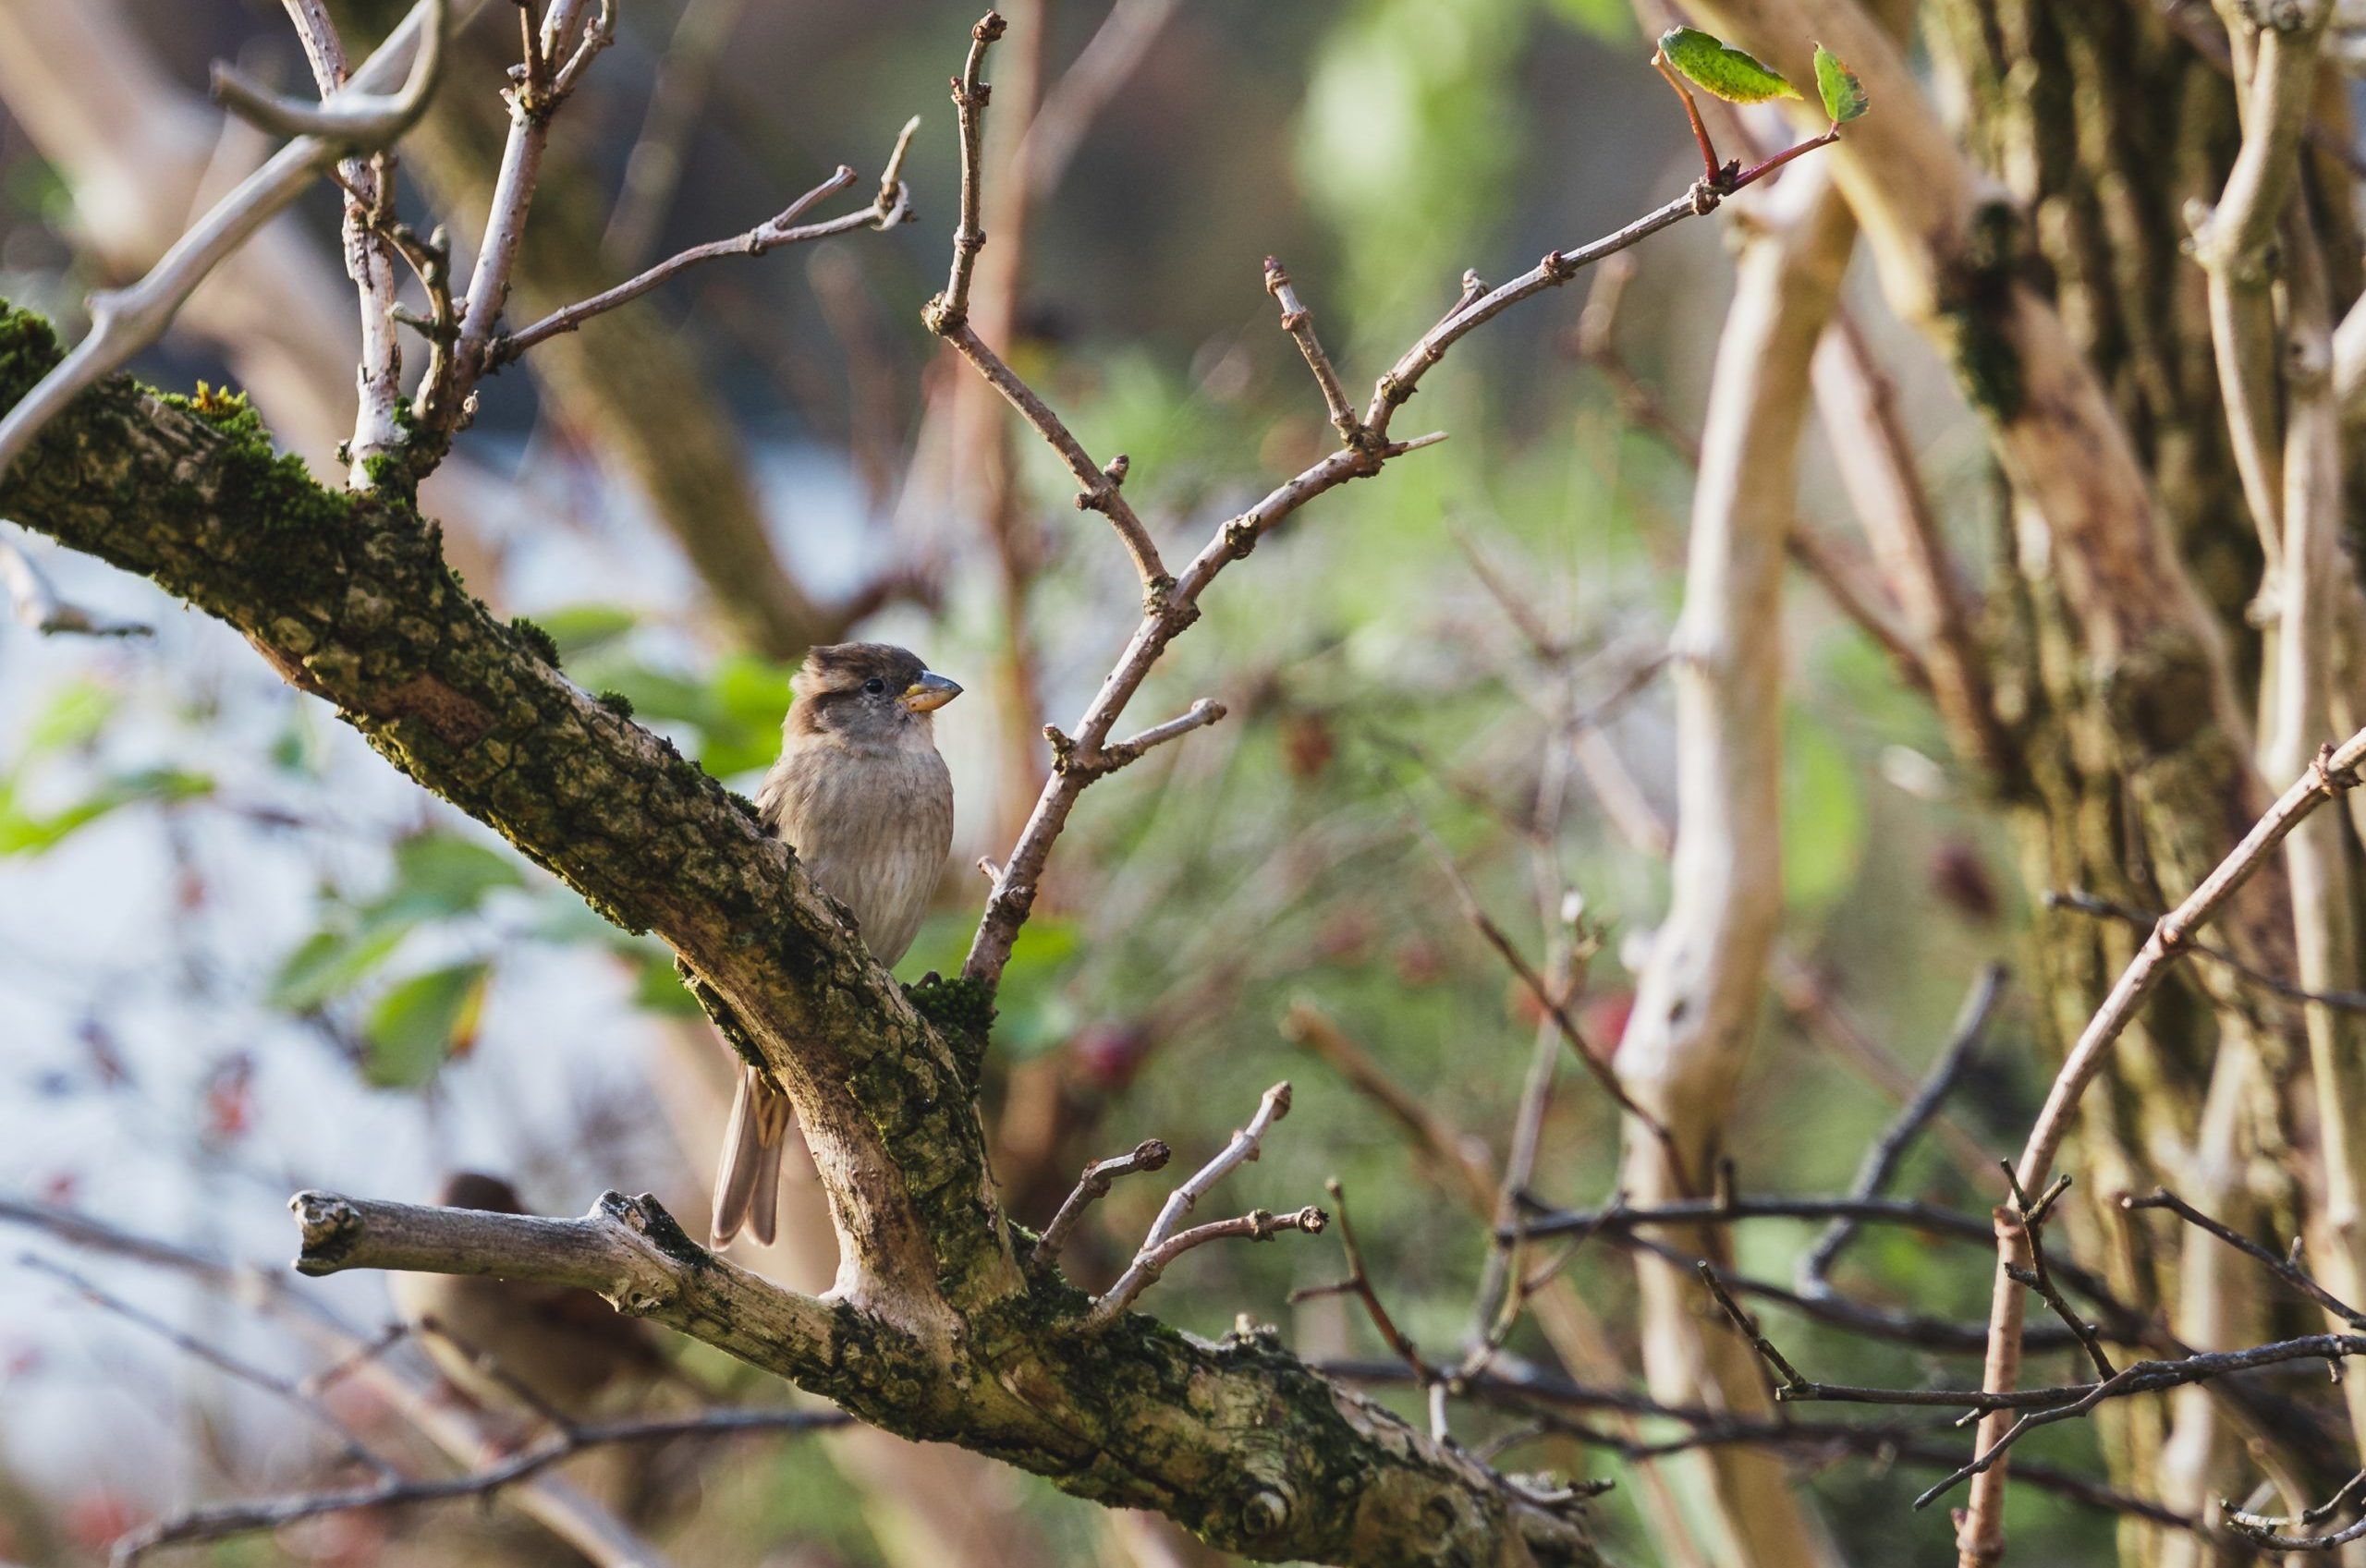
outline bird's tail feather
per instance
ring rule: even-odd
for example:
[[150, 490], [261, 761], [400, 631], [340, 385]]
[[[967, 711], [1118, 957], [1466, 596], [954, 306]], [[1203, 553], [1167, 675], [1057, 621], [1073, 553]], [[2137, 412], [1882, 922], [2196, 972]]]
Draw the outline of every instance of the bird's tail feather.
[[723, 1160], [715, 1180], [711, 1244], [719, 1250], [744, 1228], [759, 1245], [770, 1245], [775, 1238], [780, 1172], [791, 1112], [789, 1101], [753, 1067], [743, 1067], [723, 1146]]

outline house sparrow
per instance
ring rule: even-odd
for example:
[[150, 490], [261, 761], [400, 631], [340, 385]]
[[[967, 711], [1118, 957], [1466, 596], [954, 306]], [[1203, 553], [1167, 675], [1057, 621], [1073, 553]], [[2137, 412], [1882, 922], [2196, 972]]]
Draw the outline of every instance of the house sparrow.
[[[487, 1410], [513, 1412], [531, 1404], [535, 1414], [576, 1417], [592, 1411], [605, 1392], [627, 1387], [647, 1388], [677, 1374], [647, 1325], [621, 1314], [591, 1290], [426, 1272], [395, 1272], [388, 1279], [396, 1309], [449, 1381]], [[447, 1178], [434, 1198], [442, 1206], [507, 1214], [526, 1213], [516, 1189], [499, 1177], [462, 1171]]]
[[[902, 648], [878, 643], [849, 643], [811, 649], [791, 687], [794, 700], [785, 722], [783, 752], [758, 789], [756, 805], [762, 822], [791, 844], [816, 885], [848, 908], [874, 958], [891, 966], [911, 943], [949, 855], [954, 815], [951, 776], [934, 744], [932, 714], [962, 690]], [[788, 1100], [760, 1069], [745, 1066], [738, 1088], [714, 1190], [713, 1243], [721, 1248], [744, 1227], [762, 1245], [774, 1239], [778, 1176], [791, 1113]]]

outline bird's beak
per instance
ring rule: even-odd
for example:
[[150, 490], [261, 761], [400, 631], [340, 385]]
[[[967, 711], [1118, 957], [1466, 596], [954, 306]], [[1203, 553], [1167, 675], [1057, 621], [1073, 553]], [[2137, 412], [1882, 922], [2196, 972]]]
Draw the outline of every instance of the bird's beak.
[[903, 705], [912, 711], [926, 713], [943, 706], [961, 694], [963, 688], [954, 681], [932, 672], [923, 672], [917, 681], [908, 687], [900, 699]]

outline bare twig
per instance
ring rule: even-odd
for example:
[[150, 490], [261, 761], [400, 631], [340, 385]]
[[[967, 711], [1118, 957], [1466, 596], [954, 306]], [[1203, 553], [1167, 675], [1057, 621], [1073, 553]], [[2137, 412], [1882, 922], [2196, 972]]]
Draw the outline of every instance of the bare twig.
[[1170, 1148], [1159, 1139], [1142, 1141], [1128, 1154], [1089, 1162], [1076, 1186], [1043, 1231], [1029, 1258], [1030, 1266], [1039, 1270], [1047, 1270], [1054, 1264], [1069, 1235], [1090, 1205], [1107, 1194], [1117, 1177], [1140, 1172], [1154, 1172], [1164, 1168], [1171, 1157]]
[[1226, 1239], [1270, 1240], [1284, 1230], [1318, 1234], [1325, 1228], [1328, 1217], [1323, 1209], [1311, 1205], [1292, 1213], [1277, 1215], [1259, 1209], [1236, 1218], [1212, 1222], [1177, 1233], [1140, 1252], [1118, 1281], [1096, 1300], [1086, 1319], [1087, 1327], [1098, 1327], [1114, 1320], [1161, 1276], [1167, 1266], [1183, 1254], [1208, 1243]]
[[958, 217], [954, 236], [953, 257], [946, 289], [928, 307], [933, 329], [944, 332], [967, 320], [970, 288], [977, 256], [986, 241], [981, 220], [982, 159], [982, 116], [992, 89], [981, 79], [987, 50], [1006, 32], [1006, 24], [999, 13], [990, 10], [971, 29], [971, 43], [961, 75], [951, 82], [960, 144], [960, 184]]
[[553, 335], [576, 330], [586, 321], [642, 296], [678, 274], [709, 261], [734, 256], [759, 257], [779, 248], [868, 228], [884, 231], [909, 216], [909, 197], [900, 178], [900, 165], [919, 120], [908, 121], [892, 153], [878, 197], [871, 208], [823, 222], [799, 225], [798, 220], [820, 201], [855, 184], [856, 171], [842, 164], [831, 177], [799, 196], [778, 214], [741, 235], [690, 248], [593, 297], [564, 308], [522, 329], [499, 335], [486, 352], [486, 370], [497, 370]]
[[688, 1439], [716, 1439], [766, 1433], [802, 1434], [845, 1428], [852, 1418], [835, 1409], [724, 1409], [680, 1416], [568, 1427], [491, 1464], [457, 1476], [420, 1480], [395, 1476], [358, 1488], [308, 1491], [200, 1508], [145, 1525], [116, 1540], [111, 1561], [125, 1565], [153, 1550], [272, 1530], [310, 1518], [352, 1511], [410, 1507], [466, 1499], [485, 1499], [572, 1457], [595, 1449]]
[[2293, 1527], [2317, 1524], [2357, 1507], [2366, 1493], [2366, 1470], [2360, 1470], [2345, 1482], [2327, 1501], [2291, 1516], [2264, 1515], [2226, 1505], [2225, 1513], [2227, 1527], [2258, 1545], [2283, 1551], [2326, 1551], [2366, 1536], [2366, 1519], [2336, 1532], [2318, 1535], [2296, 1535], [2285, 1533]]
[[1555, 1027], [1582, 1066], [1617, 1107], [1654, 1134], [1668, 1155], [1672, 1168], [1678, 1169], [1674, 1143], [1665, 1124], [1631, 1098], [1604, 1055], [1594, 1050], [1566, 1007], [1501, 926], [1490, 916], [1450, 854], [1418, 815], [1413, 823], [1452, 886], [1467, 918]]
[[[323, 94], [318, 103], [309, 103], [271, 91], [224, 61], [213, 67], [213, 95], [227, 109], [274, 135], [318, 140], [340, 150], [382, 148], [404, 134], [423, 111], [439, 76], [451, 26], [450, 0], [424, 0], [427, 16], [406, 81], [393, 93], [376, 92], [354, 84]], [[319, 48], [314, 35], [307, 37], [308, 55]]]
[[1497, 1182], [1487, 1162], [1472, 1153], [1461, 1133], [1445, 1123], [1429, 1101], [1412, 1093], [1386, 1075], [1368, 1052], [1311, 1002], [1301, 999], [1292, 1003], [1281, 1025], [1285, 1038], [1321, 1059], [1400, 1125], [1444, 1184], [1458, 1190], [1479, 1213], [1487, 1213], [1494, 1204]]
[[358, 1431], [311, 1392], [275, 1373], [248, 1362], [111, 1294], [79, 1273], [36, 1254], [23, 1254], [17, 1259], [21, 1266], [55, 1278], [89, 1303], [166, 1341], [183, 1353], [255, 1388], [264, 1391], [296, 1410], [335, 1440], [346, 1459], [375, 1472], [384, 1482], [401, 1479], [391, 1463], [372, 1450]]
[[1261, 1098], [1259, 1108], [1246, 1126], [1235, 1132], [1224, 1149], [1175, 1190], [1164, 1206], [1144, 1239], [1144, 1247], [1156, 1246], [1173, 1234], [1201, 1196], [1239, 1165], [1258, 1160], [1265, 1134], [1290, 1112], [1291, 1086], [1286, 1081], [1272, 1086]]
[[[313, 180], [358, 143], [304, 136], [289, 143], [234, 188], [177, 240], [139, 282], [124, 289], [97, 292], [90, 298], [91, 332], [0, 419], [0, 475], [4, 477], [45, 424], [82, 393], [160, 338], [199, 283], [277, 213], [294, 202]], [[433, 21], [441, 23], [446, 0], [422, 0], [336, 95], [373, 96], [392, 80]], [[388, 135], [398, 135], [424, 107], [434, 80], [413, 79], [398, 100], [404, 112], [381, 121]]]
[[1222, 703], [1204, 699], [1197, 700], [1187, 712], [1121, 741], [1108, 743], [1091, 752], [1085, 752], [1075, 740], [1055, 726], [1046, 724], [1044, 733], [1053, 748], [1055, 772], [1074, 772], [1095, 777], [1115, 772], [1139, 760], [1149, 749], [1225, 719], [1228, 711]]
[[[2317, 808], [2358, 784], [2357, 765], [2366, 759], [2366, 729], [2321, 750], [2313, 766], [2289, 787], [2188, 897], [2157, 923], [2077, 1041], [2059, 1072], [2022, 1151], [2015, 1174], [2023, 1189], [2047, 1182], [2080, 1098], [2105, 1064], [2118, 1039], [2165, 972], [2190, 946], [2191, 937], [2260, 868], [2275, 847]], [[1999, 1280], [1994, 1295], [1985, 1388], [1996, 1394], [2008, 1393], [2018, 1384], [2024, 1297], [2009, 1271], [2018, 1264], [2010, 1253], [2019, 1227], [2006, 1225], [1999, 1209]], [[1967, 1523], [1966, 1541], [2001, 1540], [2001, 1474], [1976, 1490], [1985, 1512]], [[2006, 1429], [2000, 1417], [1992, 1416], [1981, 1424], [1981, 1457], [1964, 1475], [1987, 1473], [2001, 1458], [2020, 1428]], [[1970, 1525], [1984, 1523], [1984, 1530], [1971, 1533]]]
[[[383, 152], [346, 160], [337, 165], [335, 176], [347, 195], [340, 225], [345, 269], [356, 290], [360, 332], [357, 407], [353, 432], [346, 450], [348, 486], [364, 490], [375, 487], [374, 460], [399, 449], [404, 438], [401, 417], [403, 395], [395, 263], [396, 248], [383, 231], [390, 223], [393, 174], [392, 154]], [[323, 0], [286, 0], [287, 8], [301, 42], [322, 100], [327, 100], [346, 84], [349, 69], [346, 49]], [[445, 42], [441, 27], [430, 42], [440, 49]]]
[[2165, 1187], [2144, 1197], [2123, 1196], [2120, 1206], [2127, 1210], [2161, 1209], [2173, 1214], [2258, 1262], [2279, 1280], [2307, 1296], [2329, 1313], [2356, 1328], [2366, 1329], [2366, 1314], [2342, 1301], [2297, 1265], [2298, 1244], [2293, 1257], [2280, 1257], [2195, 1208]]
[[1323, 1296], [1351, 1295], [1358, 1298], [1383, 1341], [1431, 1395], [1433, 1436], [1446, 1438], [1443, 1397], [1446, 1391], [1447, 1373], [1421, 1357], [1418, 1348], [1388, 1312], [1376, 1289], [1353, 1231], [1341, 1182], [1334, 1176], [1326, 1181], [1326, 1189], [1335, 1205], [1348, 1275], [1334, 1283], [1295, 1289], [1288, 1298], [1293, 1305]]
[[1799, 1392], [1811, 1386], [1761, 1331], [1755, 1319], [1745, 1313], [1732, 1298], [1714, 1266], [1705, 1260], [1698, 1262], [1695, 1270], [1730, 1323], [1781, 1380], [1776, 1398], [1795, 1397]]
[[[972, 47], [954, 93], [961, 122], [963, 196], [948, 286], [923, 311], [931, 329], [948, 340], [1030, 420], [1083, 485], [1083, 504], [1107, 512], [1146, 583], [1144, 615], [1072, 734], [1078, 748], [1088, 756], [1105, 742], [1119, 716], [1168, 644], [1197, 619], [1199, 596], [1227, 565], [1250, 553], [1266, 533], [1311, 500], [1350, 480], [1378, 473], [1387, 460], [1443, 439], [1442, 432], [1403, 442], [1389, 439], [1388, 423], [1430, 369], [1464, 335], [1518, 302], [1567, 282], [1586, 268], [1684, 219], [1714, 212], [1727, 194], [1702, 182], [1674, 201], [1588, 245], [1550, 253], [1537, 266], [1494, 289], [1473, 286], [1380, 378], [1363, 420], [1364, 439], [1320, 460], [1227, 522], [1170, 584], [1106, 470], [1097, 469], [1066, 428], [971, 330], [967, 320], [970, 273], [983, 236], [978, 229], [979, 117], [987, 95], [979, 76], [985, 49], [1002, 32], [1001, 18], [990, 12], [974, 29]], [[997, 983], [1016, 937], [1032, 909], [1052, 849], [1091, 774], [1056, 771], [1046, 780], [994, 888], [964, 966], [964, 978], [991, 989]], [[1732, 189], [1762, 177], [1786, 161], [1786, 153], [1738, 176]]]
[[[2192, 954], [2225, 966], [2249, 981], [2275, 994], [2298, 1002], [2311, 1003], [2343, 1012], [2366, 1012], [2366, 991], [2313, 991], [2292, 980], [2257, 969], [2223, 946], [2194, 939], [2187, 944]], [[2148, 931], [2159, 922], [2161, 916], [2080, 890], [2052, 889], [2044, 893], [2045, 906], [2116, 921]]]
[[0, 541], [0, 590], [5, 590], [18, 624], [44, 635], [79, 635], [110, 638], [153, 636], [153, 628], [142, 623], [107, 619], [60, 598], [31, 555], [12, 542]]
[[[517, 86], [504, 93], [511, 122], [489, 204], [476, 262], [461, 303], [457, 334], [445, 380], [422, 383], [414, 402], [419, 424], [433, 436], [446, 437], [468, 419], [473, 388], [489, 368], [501, 312], [506, 306], [553, 118], [590, 63], [612, 38], [612, 19], [604, 0], [590, 23], [584, 20], [589, 0], [551, 0], [537, 28], [531, 7], [520, 8], [524, 56]], [[552, 62], [564, 55], [566, 62], [554, 75]]]
[[[1553, 1431], [1630, 1459], [1646, 1460], [1701, 1448], [1739, 1445], [1786, 1450], [1811, 1463], [1820, 1454], [1852, 1454], [1928, 1469], [1949, 1470], [1957, 1461], [1925, 1440], [1956, 1425], [1894, 1422], [1835, 1424], [1787, 1418], [1771, 1420], [1739, 1418], [1726, 1411], [1661, 1403], [1625, 1388], [1592, 1388], [1528, 1367], [1473, 1377], [1462, 1387], [1463, 1397], [1530, 1416]], [[2211, 1526], [2193, 1517], [2049, 1466], [2022, 1465], [2016, 1472], [2032, 1485], [2088, 1506], [2213, 1538]], [[1689, 1428], [1683, 1435], [1658, 1441], [1635, 1441], [1604, 1430], [1569, 1414], [1597, 1410], [1679, 1424]], [[1366, 1384], [1400, 1384], [1418, 1381], [1400, 1361], [1332, 1360], [1322, 1365], [1334, 1376]]]
[[2009, 1270], [2016, 1281], [2040, 1296], [2073, 1333], [2101, 1378], [2108, 1379], [2116, 1373], [2101, 1345], [2096, 1330], [2073, 1310], [2052, 1278], [2043, 1239], [2043, 1218], [2069, 1187], [2073, 1178], [2065, 1172], [2033, 1202], [2021, 1187], [2008, 1161], [2000, 1161], [2026, 1238], [2031, 1262], [2028, 1270]]
[[[1287, 1080], [1267, 1089], [1248, 1125], [1235, 1132], [1224, 1149], [1175, 1189], [1164, 1205], [1126, 1271], [1096, 1301], [1089, 1321], [1098, 1326], [1113, 1320], [1156, 1279], [1166, 1264], [1189, 1246], [1168, 1246], [1180, 1237], [1180, 1224], [1205, 1193], [1239, 1165], [1258, 1159], [1264, 1135], [1289, 1112], [1291, 1088]], [[1235, 1234], [1267, 1240], [1276, 1228], [1319, 1231], [1324, 1222], [1320, 1210], [1308, 1209], [1294, 1216], [1274, 1217], [1259, 1210], [1240, 1219], [1198, 1228], [1190, 1246]]]
[[1300, 302], [1285, 269], [1276, 257], [1269, 256], [1264, 261], [1264, 286], [1281, 308], [1281, 328], [1294, 340], [1305, 359], [1322, 394], [1329, 419], [1344, 444], [1353, 447], [1367, 438], [1328, 356], [1314, 332], [1311, 312]]
[[[1972, 1059], [2006, 987], [2006, 971], [1994, 963], [1983, 969], [1961, 1006], [1949, 1041], [1920, 1088], [1865, 1156], [1850, 1186], [1850, 1197], [1861, 1199], [1881, 1197], [1913, 1141], [1935, 1115]], [[1829, 1292], [1828, 1271], [1857, 1232], [1860, 1222], [1844, 1217], [1834, 1221], [1820, 1236], [1799, 1265], [1799, 1277], [1803, 1294]]]

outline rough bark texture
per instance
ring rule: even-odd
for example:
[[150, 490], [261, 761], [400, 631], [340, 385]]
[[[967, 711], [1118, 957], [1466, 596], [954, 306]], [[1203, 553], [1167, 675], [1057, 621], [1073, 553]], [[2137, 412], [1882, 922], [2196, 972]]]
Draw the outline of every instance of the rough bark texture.
[[[661, 934], [727, 1037], [774, 1074], [793, 1099], [829, 1198], [843, 1253], [836, 1288], [822, 1298], [784, 1291], [706, 1253], [652, 1208], [620, 1201], [567, 1276], [825, 1396], [892, 1432], [979, 1449], [1097, 1501], [1162, 1511], [1215, 1543], [1253, 1557], [1372, 1563], [1594, 1563], [1598, 1558], [1581, 1515], [1536, 1506], [1473, 1461], [1311, 1370], [1260, 1331], [1207, 1344], [1133, 1313], [1093, 1333], [1081, 1327], [1087, 1298], [1057, 1278], [1029, 1279], [994, 1195], [973, 1093], [982, 1011], [958, 985], [917, 993], [946, 1024], [934, 1026], [866, 954], [849, 924], [737, 800], [661, 739], [602, 707], [542, 658], [533, 635], [502, 625], [463, 590], [441, 559], [434, 527], [398, 504], [323, 492], [280, 457], [243, 407], [162, 398], [117, 378], [56, 421], [0, 487], [0, 513], [142, 576], [241, 631], [291, 684], [327, 699], [395, 766], [506, 836], [620, 926]], [[58, 357], [45, 323], [0, 305], [0, 409], [13, 405]]]
[[[2218, 397], [2201, 275], [2179, 253], [2184, 197], [2215, 199], [2232, 153], [2232, 91], [2140, 5], [2061, 6], [2040, 0], [1943, 0], [1927, 10], [2001, 186], [1964, 159], [1896, 47], [1878, 35], [1856, 0], [1704, 0], [1703, 23], [1785, 67], [1816, 37], [1849, 59], [1879, 107], [1835, 147], [1835, 168], [1878, 257], [1888, 299], [1951, 359], [1960, 388], [1984, 419], [2010, 496], [1998, 577], [2007, 629], [1997, 693], [2016, 765], [1994, 783], [2014, 812], [2031, 891], [2079, 885], [2158, 909], [2180, 900], [2238, 837], [2263, 802], [2240, 698], [2259, 666], [2256, 643], [2238, 616], [2257, 578], [2257, 530], [2243, 515]], [[2214, 1062], [2259, 1051], [2271, 1070], [2295, 1054], [2296, 1030], [2205, 971], [2208, 1002], [2188, 990], [2159, 998], [2118, 1046], [2107, 1088], [2081, 1108], [2082, 1193], [2148, 1188], [2196, 1142]], [[2134, 936], [2065, 912], [2039, 914], [2032, 953], [2043, 1021], [2058, 1047], [2075, 1037], [2132, 949]], [[2288, 895], [2281, 874], [2254, 883], [2220, 929], [2228, 945], [2276, 974], [2294, 965]], [[2143, 1231], [2092, 1222], [2076, 1240], [2102, 1254], [2132, 1299], [2177, 1300], [2176, 1257], [2153, 1258]], [[2157, 1410], [2131, 1403], [2102, 1424], [2118, 1477], [2149, 1491], [2165, 1437]], [[1993, 1494], [2002, 1469], [1975, 1482]]]
[[[2262, 656], [2243, 614], [2261, 578], [2260, 521], [2250, 516], [2230, 442], [2215, 370], [2204, 273], [2185, 256], [2188, 203], [2215, 201], [2239, 145], [2233, 84], [2146, 5], [2064, 7], [2028, 0], [1942, 0], [1931, 8], [1941, 65], [1966, 105], [1970, 143], [2026, 214], [2025, 263], [2108, 392], [2172, 537], [2224, 628], [2240, 685], [2253, 684]], [[2169, 1303], [2179, 1333], [2204, 1347], [2243, 1333], [2252, 1280], [2201, 1249], [2181, 1259], [2109, 1209], [2110, 1194], [2177, 1180], [2193, 1200], [2242, 1225], [2262, 1197], [2289, 1214], [2288, 1198], [2247, 1191], [2250, 1150], [2277, 1147], [2272, 1093], [2247, 1071], [2214, 1083], [2214, 1066], [2256, 1051], [2254, 1021], [2214, 1013], [2189, 983], [2180, 983], [2121, 1044], [2119, 1069], [2087, 1100], [2082, 1117], [2083, 1200], [2072, 1211], [2075, 1239], [2129, 1298]], [[2094, 702], [2077, 634], [2058, 590], [2032, 551], [2007, 555], [2017, 626], [2009, 678], [2022, 711], [2031, 795], [2017, 816], [2030, 887], [2086, 887], [2141, 906], [2165, 906], [2175, 872], [2145, 851], [2143, 826], [2115, 771], [2113, 716]], [[2151, 1406], [2131, 1402], [2101, 1422], [2116, 1480], [2152, 1488], [2179, 1505], [2203, 1505], [2226, 1440], [2221, 1413], [2207, 1398]], [[2041, 1021], [2057, 1050], [2077, 1037], [2138, 935], [2059, 912], [2040, 917], [2032, 950], [2043, 979]], [[2192, 1549], [2130, 1523], [2122, 1539], [2129, 1562]], [[2162, 1152], [2192, 1149], [2182, 1169], [2163, 1170]]]

